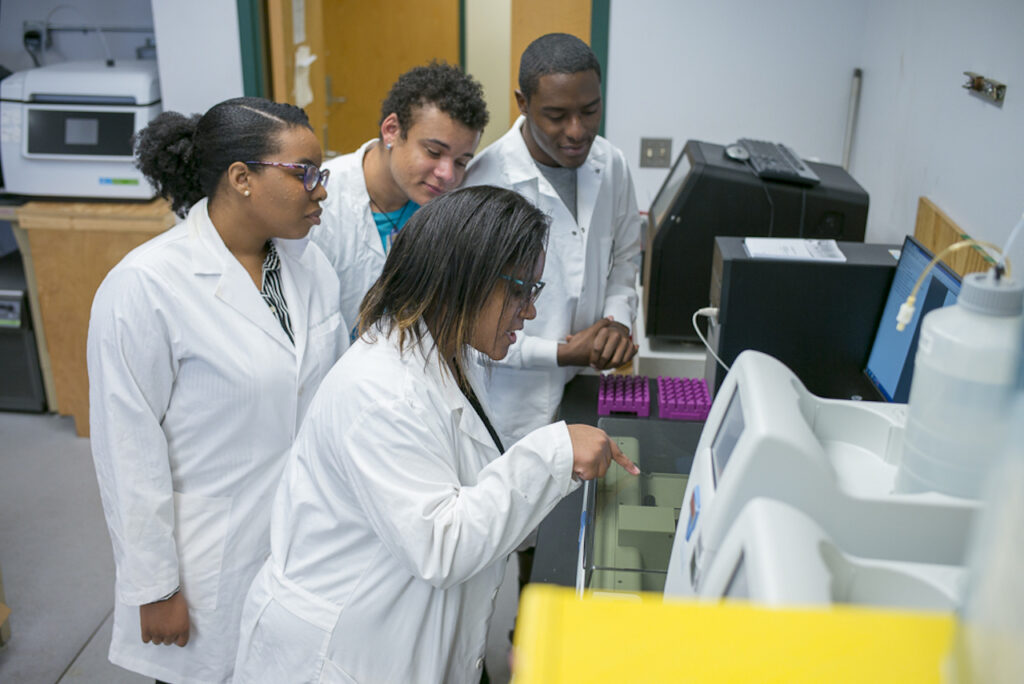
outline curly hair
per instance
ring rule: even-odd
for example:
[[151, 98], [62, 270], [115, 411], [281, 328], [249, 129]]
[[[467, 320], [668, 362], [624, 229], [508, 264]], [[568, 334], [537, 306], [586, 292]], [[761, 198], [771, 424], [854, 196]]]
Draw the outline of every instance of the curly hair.
[[599, 82], [601, 78], [601, 69], [600, 64], [590, 47], [578, 37], [563, 33], [550, 33], [536, 39], [528, 46], [521, 57], [518, 79], [520, 91], [528, 101], [537, 88], [541, 77], [550, 74], [572, 74], [592, 70], [596, 72]]
[[415, 67], [401, 75], [391, 88], [381, 107], [381, 115], [378, 126], [393, 112], [397, 115], [403, 140], [414, 122], [416, 109], [432, 104], [456, 121], [474, 131], [482, 131], [490, 120], [481, 85], [458, 67], [442, 62], [433, 61], [429, 65]]
[[176, 112], [164, 112], [155, 118], [133, 138], [135, 164], [161, 196], [169, 200], [175, 213], [183, 217], [191, 206], [204, 197], [213, 197], [223, 175], [231, 164], [237, 161], [261, 160], [278, 151], [278, 133], [287, 128], [302, 126], [312, 130], [305, 112], [296, 106], [253, 97], [241, 97], [227, 100], [215, 105], [203, 115], [186, 116]]

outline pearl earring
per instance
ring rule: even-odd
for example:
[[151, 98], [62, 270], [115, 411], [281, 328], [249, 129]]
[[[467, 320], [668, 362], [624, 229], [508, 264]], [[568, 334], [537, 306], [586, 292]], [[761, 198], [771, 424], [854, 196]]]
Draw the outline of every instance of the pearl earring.
[[251, 194], [250, 190], [246, 189], [243, 193], [243, 194], [245, 197], [249, 197]]
[[385, 149], [390, 151], [392, 148], [392, 144], [390, 143], [385, 143], [384, 148], [385, 146]]

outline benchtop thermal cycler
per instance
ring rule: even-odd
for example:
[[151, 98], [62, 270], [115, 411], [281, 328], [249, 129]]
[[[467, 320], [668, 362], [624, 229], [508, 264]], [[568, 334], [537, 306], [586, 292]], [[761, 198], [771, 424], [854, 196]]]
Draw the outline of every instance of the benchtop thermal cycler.
[[[672, 547], [665, 586], [665, 597], [740, 595], [752, 599], [809, 604], [838, 601], [946, 609], [955, 604], [962, 586], [968, 539], [980, 502], [935, 493], [899, 494], [892, 492], [902, 447], [907, 405], [819, 398], [811, 394], [788, 368], [768, 355], [748, 350], [738, 356], [715, 399], [697, 446]], [[770, 587], [771, 576], [791, 583], [812, 576], [801, 592]], [[801, 563], [808, 572], [793, 572]]]

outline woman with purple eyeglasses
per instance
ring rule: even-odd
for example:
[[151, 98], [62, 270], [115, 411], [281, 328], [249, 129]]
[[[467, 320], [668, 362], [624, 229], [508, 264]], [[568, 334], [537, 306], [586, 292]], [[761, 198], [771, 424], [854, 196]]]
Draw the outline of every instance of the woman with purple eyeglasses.
[[107, 275], [92, 304], [88, 343], [92, 450], [116, 564], [114, 624], [109, 659], [117, 665], [168, 682], [220, 683], [231, 680], [243, 597], [269, 552], [269, 506], [288, 452], [307, 407], [323, 377], [346, 347], [348, 326], [340, 316], [337, 277], [325, 256], [306, 236], [319, 221], [329, 172], [320, 170], [321, 149], [302, 109], [257, 98], [237, 98], [217, 104], [205, 114], [188, 117], [170, 111], [157, 117], [135, 140], [136, 164], [183, 221], [130, 253]]

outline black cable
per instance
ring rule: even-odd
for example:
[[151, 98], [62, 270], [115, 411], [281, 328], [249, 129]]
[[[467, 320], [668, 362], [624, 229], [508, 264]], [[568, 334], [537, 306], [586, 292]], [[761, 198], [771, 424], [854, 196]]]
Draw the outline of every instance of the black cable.
[[35, 67], [40, 67], [41, 65], [39, 60], [36, 54], [32, 50], [29, 46], [29, 40], [27, 35], [23, 35], [23, 45], [26, 51], [29, 55], [33, 62]]
[[767, 187], [767, 183], [758, 174], [751, 161], [748, 159], [745, 163], [760, 184], [768, 202], [770, 211], [769, 218], [768, 237], [773, 236], [774, 212], [774, 205]]

